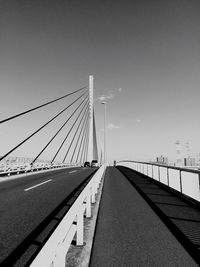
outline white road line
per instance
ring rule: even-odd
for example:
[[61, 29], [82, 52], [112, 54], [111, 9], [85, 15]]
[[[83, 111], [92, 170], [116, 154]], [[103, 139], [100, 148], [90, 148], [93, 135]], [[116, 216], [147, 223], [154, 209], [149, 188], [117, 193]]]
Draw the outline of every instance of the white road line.
[[51, 179], [50, 179], [46, 181], [36, 185], [28, 188], [26, 189], [24, 189], [24, 191], [28, 191], [42, 185], [51, 181], [53, 180]]
[[69, 173], [69, 174], [77, 172], [77, 170], [75, 170], [70, 172]]

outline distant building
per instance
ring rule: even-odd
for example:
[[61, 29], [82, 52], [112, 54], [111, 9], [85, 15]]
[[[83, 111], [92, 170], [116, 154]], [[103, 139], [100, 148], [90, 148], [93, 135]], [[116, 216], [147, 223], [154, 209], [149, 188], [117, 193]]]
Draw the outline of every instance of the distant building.
[[200, 153], [198, 153], [197, 158], [197, 160], [196, 165], [200, 166]]
[[177, 140], [175, 144], [176, 144], [176, 166], [182, 166], [181, 151], [181, 145], [179, 140]]
[[187, 157], [188, 158], [184, 158], [184, 166], [196, 166], [196, 159], [195, 158]]
[[161, 155], [161, 156], [156, 158], [156, 163], [167, 165], [168, 165], [168, 157], [165, 157]]

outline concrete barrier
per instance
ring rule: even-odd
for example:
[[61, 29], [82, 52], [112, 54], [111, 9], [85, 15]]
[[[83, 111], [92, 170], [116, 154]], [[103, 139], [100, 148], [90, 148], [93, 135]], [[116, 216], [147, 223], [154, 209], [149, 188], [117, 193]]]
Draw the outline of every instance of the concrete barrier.
[[66, 254], [75, 235], [76, 237], [76, 246], [84, 246], [84, 212], [87, 218], [92, 217], [91, 210], [91, 203], [94, 203], [96, 198], [96, 193], [97, 193], [104, 174], [105, 169], [102, 165], [94, 175], [90, 181], [80, 194], [60, 223], [53, 233], [47, 241], [30, 266], [33, 267], [40, 267], [38, 266], [47, 267], [65, 267], [65, 260]]

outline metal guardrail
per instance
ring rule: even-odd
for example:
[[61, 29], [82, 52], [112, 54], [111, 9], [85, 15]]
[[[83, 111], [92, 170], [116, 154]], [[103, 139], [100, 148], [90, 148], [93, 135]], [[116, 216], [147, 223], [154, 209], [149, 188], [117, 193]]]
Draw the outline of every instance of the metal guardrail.
[[71, 243], [76, 233], [76, 246], [84, 246], [84, 213], [86, 213], [86, 217], [89, 218], [92, 216], [91, 211], [91, 204], [96, 202], [95, 197], [103, 177], [105, 169], [105, 167], [101, 166], [94, 175], [90, 181], [80, 194], [60, 223], [38, 254], [30, 266], [33, 267], [43, 266], [44, 267], [65, 267], [65, 258]]
[[53, 164], [55, 165], [32, 166], [21, 166], [13, 168], [9, 168], [9, 169], [5, 171], [1, 171], [0, 173], [0, 177], [5, 176], [9, 176], [19, 174], [34, 172], [38, 171], [51, 169], [58, 168], [74, 167], [78, 167], [80, 165], [76, 165], [72, 164], [71, 165], [67, 164]]
[[188, 196], [198, 201], [200, 201], [200, 171], [178, 167], [143, 162], [124, 160], [125, 161], [121, 161], [117, 162], [117, 165], [121, 165], [135, 170], [156, 180], [178, 191], [183, 194]]

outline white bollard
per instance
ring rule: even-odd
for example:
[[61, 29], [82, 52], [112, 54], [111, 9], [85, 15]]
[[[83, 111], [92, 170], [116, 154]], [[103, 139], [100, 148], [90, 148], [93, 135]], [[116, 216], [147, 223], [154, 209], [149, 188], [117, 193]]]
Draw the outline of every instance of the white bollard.
[[86, 217], [89, 218], [91, 217], [91, 189], [88, 193], [86, 201]]
[[83, 244], [84, 228], [84, 206], [82, 205], [77, 215], [77, 230], [76, 245], [79, 246], [83, 246], [84, 242]]
[[92, 204], [96, 203], [95, 202], [95, 188], [93, 184], [92, 189]]

